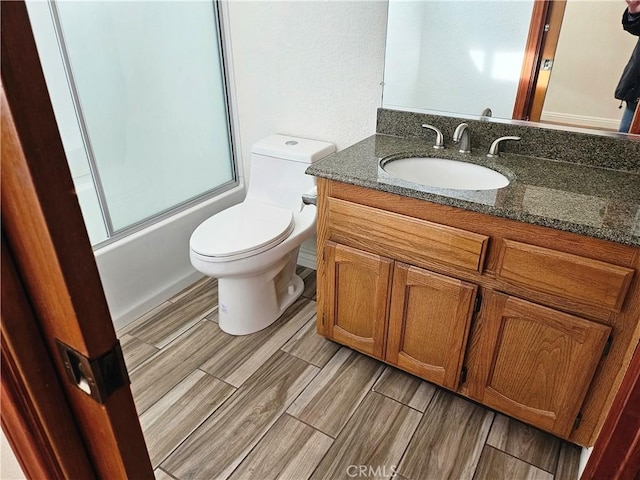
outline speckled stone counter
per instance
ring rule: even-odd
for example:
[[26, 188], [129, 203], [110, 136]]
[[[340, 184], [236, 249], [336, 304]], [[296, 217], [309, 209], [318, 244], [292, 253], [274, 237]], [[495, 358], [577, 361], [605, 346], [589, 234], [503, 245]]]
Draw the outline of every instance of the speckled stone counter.
[[[433, 150], [431, 140], [377, 134], [313, 164], [307, 170], [307, 174], [409, 197], [580, 234], [597, 238], [636, 246], [640, 246], [640, 174], [566, 162], [550, 160], [504, 152], [499, 158], [489, 159], [484, 148], [469, 155], [460, 154], [451, 146], [444, 150]], [[403, 181], [386, 173], [379, 165], [380, 158], [404, 152], [408, 156], [430, 156], [471, 162], [491, 168], [505, 175], [511, 181], [508, 186], [495, 190], [471, 191], [436, 188]]]
[[502, 150], [508, 153], [521, 154], [541, 158], [560, 160], [572, 163], [627, 171], [640, 174], [640, 139], [630, 140], [626, 135], [613, 132], [600, 132], [596, 135], [582, 129], [563, 126], [544, 125], [527, 122], [499, 119], [482, 120], [413, 112], [407, 112], [380, 108], [377, 112], [377, 133], [409, 138], [423, 138], [427, 141], [433, 141], [436, 134], [421, 127], [422, 124], [432, 124], [441, 130], [448, 146], [457, 125], [464, 121], [470, 126], [472, 149], [487, 152], [492, 141], [501, 136], [514, 135], [522, 137], [520, 142], [507, 142], [502, 145]]

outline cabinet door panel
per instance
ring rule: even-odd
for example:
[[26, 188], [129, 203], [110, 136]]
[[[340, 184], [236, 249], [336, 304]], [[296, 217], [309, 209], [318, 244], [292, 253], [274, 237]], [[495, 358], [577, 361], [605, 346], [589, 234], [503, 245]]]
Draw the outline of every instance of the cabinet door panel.
[[457, 387], [469, 329], [477, 287], [462, 281], [397, 262], [394, 272], [388, 342], [386, 360], [410, 372], [430, 381], [452, 389]]
[[386, 320], [389, 300], [390, 278], [392, 267], [392, 261], [386, 258], [331, 242], [328, 242], [325, 252], [327, 267], [327, 284], [329, 293], [326, 298], [327, 304], [326, 310], [329, 336], [339, 342], [376, 357], [383, 358], [386, 333]]
[[521, 419], [560, 436], [567, 437], [570, 433], [600, 359], [610, 331], [610, 327], [593, 322], [499, 293], [492, 292], [488, 297], [482, 312], [483, 318], [480, 335], [480, 352], [478, 363], [469, 373], [471, 396], [485, 404]]

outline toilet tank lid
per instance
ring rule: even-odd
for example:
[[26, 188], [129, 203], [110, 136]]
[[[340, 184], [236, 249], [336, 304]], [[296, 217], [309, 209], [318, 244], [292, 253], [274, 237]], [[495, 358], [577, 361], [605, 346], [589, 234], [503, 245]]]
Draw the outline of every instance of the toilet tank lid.
[[326, 142], [283, 135], [271, 135], [255, 143], [252, 148], [252, 153], [305, 163], [312, 163], [322, 158], [335, 152], [336, 148], [334, 144]]

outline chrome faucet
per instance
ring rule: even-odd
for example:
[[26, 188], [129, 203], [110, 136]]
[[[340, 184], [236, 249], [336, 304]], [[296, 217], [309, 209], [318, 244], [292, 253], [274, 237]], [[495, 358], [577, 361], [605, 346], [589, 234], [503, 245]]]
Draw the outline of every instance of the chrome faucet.
[[471, 138], [470, 129], [467, 123], [460, 123], [456, 128], [453, 135], [453, 141], [455, 144], [459, 144], [459, 152], [464, 153], [470, 153], [471, 149]]
[[522, 138], [518, 136], [505, 136], [497, 139], [492, 143], [489, 149], [487, 156], [490, 157], [499, 157], [500, 153], [499, 150], [501, 142], [509, 140], [518, 141]]
[[434, 145], [433, 146], [434, 149], [444, 149], [444, 138], [442, 132], [436, 127], [431, 125], [425, 124], [423, 124], [422, 127], [433, 131], [436, 133], [436, 140]]

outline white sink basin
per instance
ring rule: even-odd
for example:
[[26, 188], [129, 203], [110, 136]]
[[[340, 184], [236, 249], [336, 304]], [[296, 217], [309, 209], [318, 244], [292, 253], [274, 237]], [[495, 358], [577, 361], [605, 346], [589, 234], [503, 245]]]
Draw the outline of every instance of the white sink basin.
[[441, 188], [464, 190], [489, 190], [501, 188], [509, 185], [509, 180], [502, 174], [483, 166], [465, 162], [441, 158], [419, 157], [384, 160], [380, 162], [381, 168], [388, 174], [409, 182]]

